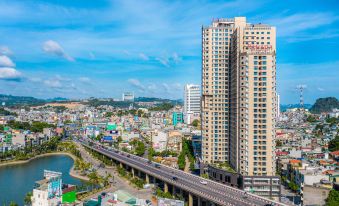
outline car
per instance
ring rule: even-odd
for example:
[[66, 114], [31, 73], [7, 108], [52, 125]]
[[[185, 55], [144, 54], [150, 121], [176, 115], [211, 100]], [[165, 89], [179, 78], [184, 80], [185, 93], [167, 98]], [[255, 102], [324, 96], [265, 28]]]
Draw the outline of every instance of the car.
[[207, 185], [207, 181], [203, 181], [205, 180], [199, 182], [202, 183], [200, 184]]
[[155, 164], [156, 169], [157, 168], [160, 168], [161, 167], [160, 164]]
[[176, 181], [178, 178], [175, 176], [173, 176], [172, 179]]
[[150, 160], [148, 160], [148, 164], [152, 164], [152, 161]]
[[130, 157], [130, 154], [127, 154], [127, 157]]

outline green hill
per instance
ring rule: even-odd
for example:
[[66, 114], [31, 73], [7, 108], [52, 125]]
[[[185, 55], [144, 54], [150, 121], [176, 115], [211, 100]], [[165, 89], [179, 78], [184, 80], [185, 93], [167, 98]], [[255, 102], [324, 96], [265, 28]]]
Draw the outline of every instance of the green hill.
[[33, 105], [39, 105], [45, 103], [45, 100], [43, 100], [32, 97], [17, 96], [7, 95], [0, 94], [0, 103], [1, 105], [3, 101], [4, 102], [6, 106], [16, 106]]
[[338, 108], [339, 108], [339, 101], [334, 97], [327, 97], [325, 98], [321, 98], [317, 99], [314, 105], [310, 108], [310, 112], [314, 113], [331, 112], [333, 109]]

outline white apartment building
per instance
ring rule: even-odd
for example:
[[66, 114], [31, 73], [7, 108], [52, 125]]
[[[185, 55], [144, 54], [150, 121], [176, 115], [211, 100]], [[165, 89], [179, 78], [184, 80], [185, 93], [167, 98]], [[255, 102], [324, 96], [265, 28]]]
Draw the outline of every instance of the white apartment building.
[[129, 101], [133, 102], [134, 100], [134, 93], [132, 92], [124, 92], [122, 95], [122, 101]]
[[190, 84], [186, 84], [184, 88], [184, 121], [189, 124], [190, 124], [192, 120], [196, 117], [199, 118], [200, 116], [201, 109], [200, 104], [201, 97], [200, 86], [198, 85]]

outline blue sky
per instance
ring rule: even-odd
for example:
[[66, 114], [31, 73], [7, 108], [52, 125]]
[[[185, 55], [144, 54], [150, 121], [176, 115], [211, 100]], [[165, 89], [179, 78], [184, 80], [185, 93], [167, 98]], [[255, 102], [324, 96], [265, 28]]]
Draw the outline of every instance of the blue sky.
[[201, 26], [209, 24], [213, 18], [246, 16], [249, 23], [267, 23], [277, 27], [278, 91], [281, 96], [281, 103], [298, 103], [297, 85], [305, 85], [305, 103], [313, 103], [317, 97], [339, 96], [339, 2], [335, 0], [319, 1], [306, 0], [292, 1], [250, 1], [246, 0], [230, 1], [198, 1], [122, 0], [118, 1], [110, 0], [58, 0], [32, 1], [0, 0], [0, 93], [4, 94], [21, 95], [47, 98], [60, 96], [69, 98], [106, 97], [120, 98], [123, 91], [134, 91], [137, 96], [150, 96], [170, 98], [182, 98], [183, 86], [187, 83], [200, 84], [201, 74]]

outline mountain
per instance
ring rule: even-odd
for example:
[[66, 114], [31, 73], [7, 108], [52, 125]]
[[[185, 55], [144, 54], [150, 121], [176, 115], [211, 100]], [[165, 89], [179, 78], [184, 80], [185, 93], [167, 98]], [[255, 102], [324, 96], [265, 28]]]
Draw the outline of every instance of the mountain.
[[18, 106], [33, 105], [37, 105], [44, 104], [45, 102], [45, 100], [39, 99], [32, 97], [17, 96], [7, 95], [0, 94], [0, 104], [5, 103], [6, 106]]
[[310, 112], [314, 113], [331, 112], [333, 109], [338, 108], [339, 108], [339, 101], [334, 97], [327, 97], [325, 98], [321, 98], [317, 99], [314, 105], [310, 108]]

